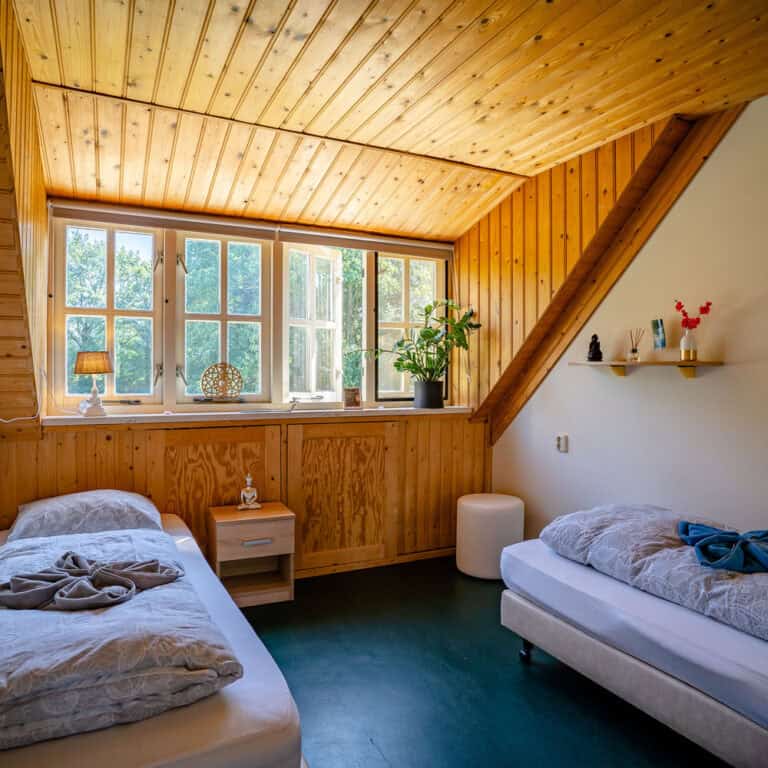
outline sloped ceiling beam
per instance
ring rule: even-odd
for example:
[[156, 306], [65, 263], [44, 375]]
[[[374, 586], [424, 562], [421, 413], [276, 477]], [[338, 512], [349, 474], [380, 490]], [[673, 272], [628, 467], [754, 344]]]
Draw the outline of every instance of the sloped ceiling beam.
[[612, 210], [585, 249], [584, 253], [507, 368], [473, 415], [473, 420], [489, 420], [491, 443], [495, 443], [534, 393], [604, 299], [744, 109], [742, 105], [691, 123], [677, 118], [670, 120]]

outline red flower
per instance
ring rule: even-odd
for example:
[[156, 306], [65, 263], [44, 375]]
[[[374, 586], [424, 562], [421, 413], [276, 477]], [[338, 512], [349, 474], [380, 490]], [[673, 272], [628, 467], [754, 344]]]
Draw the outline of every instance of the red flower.
[[699, 317], [691, 317], [685, 308], [684, 303], [679, 300], [675, 300], [675, 309], [682, 314], [681, 326], [685, 329], [695, 329], [701, 324], [701, 316], [710, 314], [712, 302], [708, 301], [699, 306]]

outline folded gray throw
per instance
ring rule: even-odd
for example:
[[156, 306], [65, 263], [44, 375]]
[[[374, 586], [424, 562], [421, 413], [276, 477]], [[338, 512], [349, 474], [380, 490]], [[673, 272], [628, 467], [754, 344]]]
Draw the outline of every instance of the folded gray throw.
[[155, 560], [111, 562], [93, 561], [70, 550], [57, 560], [52, 567], [35, 573], [23, 573], [12, 576], [8, 582], [0, 583], [0, 606], [15, 609], [48, 609], [73, 611], [108, 607], [129, 601], [137, 592], [172, 582], [184, 575], [182, 568]]
[[[768, 640], [768, 573], [737, 573], [732, 571], [702, 567], [692, 547], [685, 545], [677, 534], [682, 517], [668, 509], [645, 505], [608, 505], [564, 515], [553, 520], [540, 534], [540, 538], [557, 553], [651, 594], [703, 614], [763, 640]], [[724, 528], [721, 523], [699, 522]]]

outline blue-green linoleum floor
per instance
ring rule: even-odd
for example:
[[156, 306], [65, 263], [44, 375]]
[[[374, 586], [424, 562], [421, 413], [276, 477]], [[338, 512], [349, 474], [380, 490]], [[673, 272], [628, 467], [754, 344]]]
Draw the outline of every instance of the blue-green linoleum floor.
[[655, 768], [667, 766], [707, 768], [724, 764], [660, 724], [538, 650], [530, 667], [518, 663], [519, 639], [498, 624], [501, 583], [479, 581], [459, 574], [449, 558], [298, 581], [295, 602], [247, 609], [246, 614], [282, 669], [298, 705], [302, 723], [303, 750], [311, 768], [469, 768], [514, 766]]

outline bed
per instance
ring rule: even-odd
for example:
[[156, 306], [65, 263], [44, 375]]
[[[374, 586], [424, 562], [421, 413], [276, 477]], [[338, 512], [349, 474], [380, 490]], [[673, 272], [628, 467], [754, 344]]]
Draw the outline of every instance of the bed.
[[506, 587], [501, 600], [501, 623], [524, 639], [523, 660], [528, 660], [529, 644], [539, 647], [731, 764], [752, 768], [768, 766], [768, 643], [688, 609], [646, 593], [553, 552], [538, 538], [508, 547], [502, 553], [502, 574]]
[[[42, 765], [54, 765], [58, 768], [104, 768], [135, 768], [142, 766], [185, 768], [298, 768], [302, 764], [299, 720], [296, 706], [281, 672], [265, 647], [210, 568], [186, 525], [176, 515], [162, 515], [163, 528], [173, 537], [179, 551], [179, 560], [214, 622], [225, 636], [244, 668], [243, 677], [213, 696], [185, 707], [177, 708], [143, 721], [44, 742], [1, 752], [0, 761], [4, 768], [31, 768]], [[0, 532], [0, 544], [4, 543], [8, 532]]]

